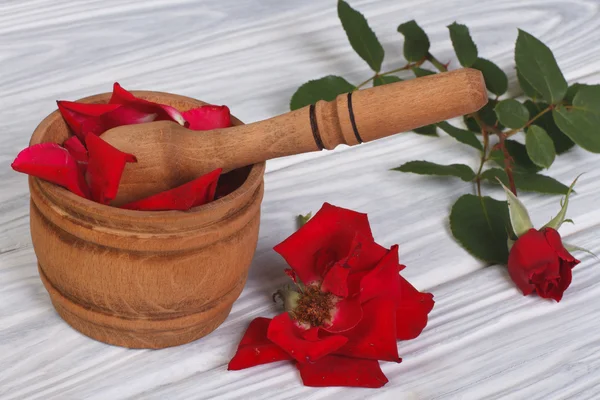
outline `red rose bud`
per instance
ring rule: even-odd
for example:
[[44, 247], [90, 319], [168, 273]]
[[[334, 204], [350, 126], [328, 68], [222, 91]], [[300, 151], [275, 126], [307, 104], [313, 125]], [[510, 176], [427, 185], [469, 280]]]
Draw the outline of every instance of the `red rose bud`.
[[569, 287], [572, 277], [572, 268], [581, 261], [575, 259], [564, 247], [559, 234], [554, 228], [544, 228], [540, 230], [531, 229], [517, 239], [510, 250], [508, 262], [508, 270], [511, 278], [524, 295], [528, 295], [535, 291], [543, 298], [550, 298], [560, 302], [565, 290]]

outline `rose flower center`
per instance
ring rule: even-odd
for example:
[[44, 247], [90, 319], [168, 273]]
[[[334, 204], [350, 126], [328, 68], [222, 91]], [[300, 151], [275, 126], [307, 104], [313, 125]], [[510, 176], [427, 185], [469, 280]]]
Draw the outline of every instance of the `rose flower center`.
[[293, 316], [300, 324], [307, 324], [313, 327], [317, 327], [322, 326], [330, 322], [332, 314], [335, 304], [336, 296], [330, 293], [322, 292], [318, 286], [308, 286], [300, 296], [296, 307], [293, 311]]

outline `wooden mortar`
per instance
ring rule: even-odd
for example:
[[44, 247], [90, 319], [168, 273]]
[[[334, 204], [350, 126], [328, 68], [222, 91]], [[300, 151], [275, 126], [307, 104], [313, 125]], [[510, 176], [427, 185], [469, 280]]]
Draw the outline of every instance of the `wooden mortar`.
[[[249, 166], [249, 174], [241, 186], [229, 195], [187, 212], [169, 211], [153, 212], [125, 210], [104, 205], [82, 198], [58, 186], [34, 177], [29, 178], [31, 198], [31, 233], [41, 278], [59, 315], [74, 328], [87, 336], [106, 343], [132, 348], [162, 348], [187, 343], [209, 334], [225, 320], [244, 286], [257, 242], [265, 163]], [[69, 135], [69, 130], [59, 112], [55, 111], [43, 120], [34, 132], [30, 144], [49, 142], [62, 143]], [[183, 111], [206, 104], [191, 98], [159, 92], [137, 91], [134, 95], [148, 100], [172, 106]], [[110, 99], [110, 92], [78, 100], [87, 103], [105, 103]], [[238, 119], [232, 118], [234, 125], [242, 125]]]

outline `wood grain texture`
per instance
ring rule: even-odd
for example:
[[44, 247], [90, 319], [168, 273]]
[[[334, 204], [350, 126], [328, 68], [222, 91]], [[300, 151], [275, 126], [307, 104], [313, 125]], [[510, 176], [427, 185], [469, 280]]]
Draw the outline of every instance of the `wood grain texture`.
[[[72, 194], [57, 186], [30, 176], [30, 229], [33, 246], [38, 262], [40, 276], [54, 306], [63, 319], [80, 332], [106, 343], [132, 348], [161, 348], [181, 345], [209, 334], [223, 322], [244, 287], [257, 242], [265, 165], [263, 161], [248, 167], [245, 182], [228, 196], [185, 212], [142, 212], [105, 206]], [[50, 142], [62, 143], [70, 134], [60, 112], [53, 112], [41, 122], [32, 135], [31, 145]], [[174, 94], [135, 93], [142, 98], [185, 110], [202, 105], [199, 101]], [[87, 102], [106, 102], [110, 94], [88, 97]], [[234, 117], [232, 122], [239, 127], [242, 123]]]
[[[65, 324], [55, 312], [39, 278], [29, 232], [29, 196], [26, 178], [8, 169], [15, 154], [26, 145], [36, 124], [55, 108], [55, 99], [75, 99], [108, 90], [115, 79], [128, 89], [149, 89], [178, 93], [231, 107], [233, 113], [247, 123], [286, 112], [290, 96], [302, 82], [329, 74], [340, 74], [357, 84], [368, 77], [368, 66], [352, 52], [337, 18], [334, 2], [262, 0], [155, 0], [133, 1], [1, 0], [0, 5], [0, 135], [3, 144], [0, 148], [0, 343], [0, 399], [136, 399], [275, 398], [475, 399], [596, 399], [600, 392], [600, 321], [594, 317], [599, 312], [600, 274], [596, 260], [586, 256], [575, 270], [573, 283], [560, 305], [520, 296], [501, 267], [485, 268], [454, 243], [445, 222], [450, 206], [460, 194], [473, 189], [469, 184], [388, 171], [409, 160], [424, 159], [440, 163], [477, 162], [477, 153], [448, 137], [432, 138], [408, 134], [325, 154], [297, 156], [268, 163], [259, 244], [246, 287], [225, 323], [209, 337], [184, 346], [158, 351], [121, 349], [90, 340]], [[382, 391], [304, 388], [294, 367], [269, 365], [239, 372], [226, 372], [226, 366], [251, 318], [278, 313], [269, 296], [279, 285], [289, 282], [282, 272], [285, 263], [270, 249], [294, 230], [294, 215], [318, 210], [323, 201], [369, 213], [375, 238], [384, 245], [399, 243], [405, 276], [419, 288], [433, 291], [436, 301], [428, 329], [416, 340], [400, 344], [400, 365], [382, 364], [390, 382]], [[366, 15], [386, 50], [385, 71], [398, 66], [402, 46], [396, 26], [414, 17], [430, 35], [434, 54], [443, 61], [454, 59], [446, 26], [456, 20], [469, 26], [482, 56], [500, 64], [514, 86], [513, 52], [518, 26], [549, 44], [568, 80], [600, 84], [600, 6], [596, 0], [478, 0], [419, 1], [357, 0], [349, 2]], [[567, 183], [584, 171], [568, 213], [577, 223], [560, 229], [566, 239], [599, 253], [600, 157], [576, 149], [558, 158], [549, 175]], [[557, 197], [528, 194], [523, 196], [536, 224], [545, 223], [557, 210]], [[502, 192], [485, 186], [486, 192], [502, 199]]]
[[122, 175], [117, 196], [111, 204], [119, 206], [174, 188], [219, 168], [225, 172], [281, 157], [334, 148], [340, 145], [354, 145], [375, 140], [477, 111], [487, 103], [488, 99], [483, 76], [480, 71], [466, 68], [450, 72], [363, 90], [350, 94], [341, 94], [331, 102], [322, 101], [263, 121], [203, 132], [194, 131], [170, 121], [116, 127], [102, 134], [103, 139], [121, 151], [136, 156], [137, 162], [127, 165]]

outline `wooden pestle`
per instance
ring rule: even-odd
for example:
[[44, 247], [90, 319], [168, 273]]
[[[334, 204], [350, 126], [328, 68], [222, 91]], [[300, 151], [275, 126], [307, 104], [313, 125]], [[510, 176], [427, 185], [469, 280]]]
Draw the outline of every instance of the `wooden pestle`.
[[178, 186], [217, 168], [223, 168], [225, 172], [248, 165], [279, 157], [326, 149], [333, 149], [340, 144], [353, 145], [374, 140], [477, 111], [487, 103], [487, 92], [481, 72], [473, 69], [461, 69], [453, 71], [362, 90], [340, 95], [333, 101], [324, 101], [266, 120], [249, 124], [208, 131], [191, 131], [171, 121], [164, 121], [117, 127], [106, 132], [100, 137], [120, 150], [135, 155], [139, 162], [126, 165], [117, 197], [112, 204], [118, 206]]

